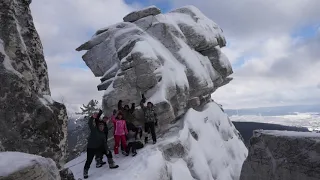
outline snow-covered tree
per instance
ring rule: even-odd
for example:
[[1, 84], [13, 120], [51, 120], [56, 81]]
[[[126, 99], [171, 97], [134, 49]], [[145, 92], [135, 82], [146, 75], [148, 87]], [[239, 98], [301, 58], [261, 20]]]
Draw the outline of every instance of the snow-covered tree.
[[95, 112], [99, 111], [99, 105], [98, 107], [99, 102], [97, 100], [93, 100], [93, 99], [89, 101], [87, 105], [83, 104], [81, 108], [80, 106], [80, 108], [82, 112], [75, 113], [78, 114], [88, 116], [90, 116]]

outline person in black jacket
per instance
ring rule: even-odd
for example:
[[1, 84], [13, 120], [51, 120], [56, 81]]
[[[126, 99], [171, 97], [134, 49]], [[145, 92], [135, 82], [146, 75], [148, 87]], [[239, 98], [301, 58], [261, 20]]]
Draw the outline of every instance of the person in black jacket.
[[114, 168], [118, 168], [119, 166], [115, 164], [112, 158], [112, 154], [108, 147], [106, 139], [104, 130], [105, 126], [101, 121], [97, 125], [96, 123], [96, 119], [99, 119], [102, 113], [100, 109], [99, 113], [95, 113], [94, 115], [89, 118], [89, 122], [88, 123], [90, 130], [90, 134], [88, 138], [87, 151], [87, 157], [83, 173], [85, 179], [89, 178], [88, 177], [88, 171], [95, 155], [100, 156], [101, 156], [101, 153], [106, 154], [108, 158], [109, 167], [112, 169]]
[[[109, 146], [107, 150], [101, 148], [101, 152], [97, 154], [96, 155], [96, 167], [98, 168], [105, 164], [107, 163], [103, 161], [103, 156], [104, 154], [108, 156], [106, 157], [110, 157], [112, 158], [112, 154], [109, 148]], [[107, 125], [107, 123], [109, 119], [107, 116], [104, 116], [102, 120], [98, 119], [95, 119], [96, 124], [102, 123], [104, 126], [104, 132], [106, 140], [107, 143], [108, 141], [108, 131], [110, 130]], [[111, 153], [110, 154], [110, 155], [107, 154]]]

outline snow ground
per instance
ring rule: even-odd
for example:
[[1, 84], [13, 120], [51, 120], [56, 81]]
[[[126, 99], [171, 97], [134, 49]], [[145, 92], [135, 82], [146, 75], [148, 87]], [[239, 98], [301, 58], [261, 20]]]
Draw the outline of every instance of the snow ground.
[[[89, 180], [146, 180], [168, 179], [175, 180], [228, 180], [237, 179], [240, 175], [241, 167], [248, 153], [246, 147], [237, 135], [238, 132], [228, 118], [226, 114], [222, 112], [220, 108], [217, 104], [212, 102], [207, 104], [201, 111], [197, 111], [190, 109], [183, 118], [169, 128], [166, 133], [160, 134], [157, 145], [149, 145], [138, 151], [138, 155], [134, 157], [129, 156], [127, 157], [122, 156], [118, 158], [114, 158], [115, 162], [120, 166], [118, 169], [109, 169], [108, 164], [100, 168], [95, 168], [95, 162], [92, 163], [89, 172]], [[70, 169], [74, 174], [75, 178], [78, 179], [83, 177], [83, 169], [86, 158], [86, 153], [66, 164], [65, 167]], [[104, 161], [108, 161], [105, 157]]]
[[[148, 180], [142, 177], [141, 172], [147, 168], [156, 170], [160, 168], [161, 162], [159, 159], [163, 159], [162, 154], [157, 148], [158, 145], [161, 144], [161, 139], [157, 139], [160, 141], [157, 145], [152, 145], [150, 144], [140, 150], [138, 150], [138, 154], [134, 157], [129, 156], [127, 157], [121, 155], [118, 158], [114, 157], [114, 161], [119, 165], [119, 169], [109, 169], [108, 164], [107, 164], [100, 168], [95, 168], [95, 161], [93, 161], [89, 170], [89, 179], [96, 180], [118, 180], [133, 179]], [[83, 178], [83, 169], [86, 159], [86, 153], [83, 153], [82, 155], [66, 164], [65, 167], [69, 167], [72, 172], [74, 173], [75, 179]], [[107, 162], [106, 156], [104, 156], [104, 161]]]

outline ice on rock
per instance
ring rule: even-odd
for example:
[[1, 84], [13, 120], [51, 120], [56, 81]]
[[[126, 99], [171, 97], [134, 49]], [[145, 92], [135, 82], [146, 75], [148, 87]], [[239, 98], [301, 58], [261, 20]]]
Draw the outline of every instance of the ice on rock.
[[[127, 16], [134, 19], [129, 22], [123, 22], [98, 30], [92, 38], [92, 39], [77, 48], [78, 51], [87, 50], [83, 58], [96, 77], [101, 77], [101, 84], [97, 86], [99, 90], [105, 90], [103, 98], [103, 105], [105, 113], [110, 114], [112, 110], [117, 108], [117, 104], [120, 99], [123, 100], [124, 104], [133, 103], [139, 104], [142, 93], [146, 95], [147, 101], [151, 101], [155, 104], [156, 110], [159, 116], [159, 122], [160, 126], [167, 124], [186, 112], [188, 108], [204, 104], [210, 100], [210, 96], [217, 88], [230, 82], [232, 78], [228, 77], [233, 71], [227, 57], [219, 50], [227, 44], [219, 26], [203, 14], [195, 6], [187, 6], [172, 11], [165, 14], [160, 14], [155, 7], [147, 8], [140, 11], [134, 12]], [[136, 117], [141, 116], [141, 112], [136, 111]]]
[[[248, 152], [237, 131], [226, 115], [215, 102], [211, 102], [198, 111], [191, 109], [176, 123], [164, 133], [159, 134], [158, 144], [154, 145], [147, 145], [138, 151], [138, 155], [134, 157], [124, 157], [116, 158], [115, 161], [120, 166], [117, 170], [99, 169], [91, 168], [89, 171], [89, 178], [98, 180], [109, 179], [125, 180], [129, 179], [134, 180], [166, 179], [179, 180], [238, 180], [239, 178], [242, 164], [246, 157]], [[66, 164], [65, 168], [69, 167], [74, 174], [76, 179], [81, 178], [86, 154], [83, 155]]]

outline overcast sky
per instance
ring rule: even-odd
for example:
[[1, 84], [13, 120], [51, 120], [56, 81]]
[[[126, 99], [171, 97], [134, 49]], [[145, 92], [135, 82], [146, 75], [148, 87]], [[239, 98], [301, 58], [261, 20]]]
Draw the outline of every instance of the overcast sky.
[[213, 98], [227, 108], [239, 108], [301, 104], [314, 104], [320, 102], [320, 0], [209, 0], [94, 0], [33, 0], [31, 6], [36, 27], [41, 37], [48, 66], [51, 90], [53, 98], [59, 101], [64, 101], [72, 111], [76, 110], [80, 104], [85, 103], [92, 99], [101, 99], [103, 92], [98, 92], [96, 87], [99, 82], [99, 78], [95, 78], [81, 59], [82, 54], [74, 50], [79, 45], [89, 39], [96, 30], [121, 21], [126, 14], [136, 9], [154, 4], [161, 8], [163, 12], [186, 5], [195, 5], [206, 15], [221, 26], [226, 37], [228, 45], [223, 50], [229, 58], [233, 66], [234, 72], [234, 80], [224, 87], [219, 89], [213, 94]]

